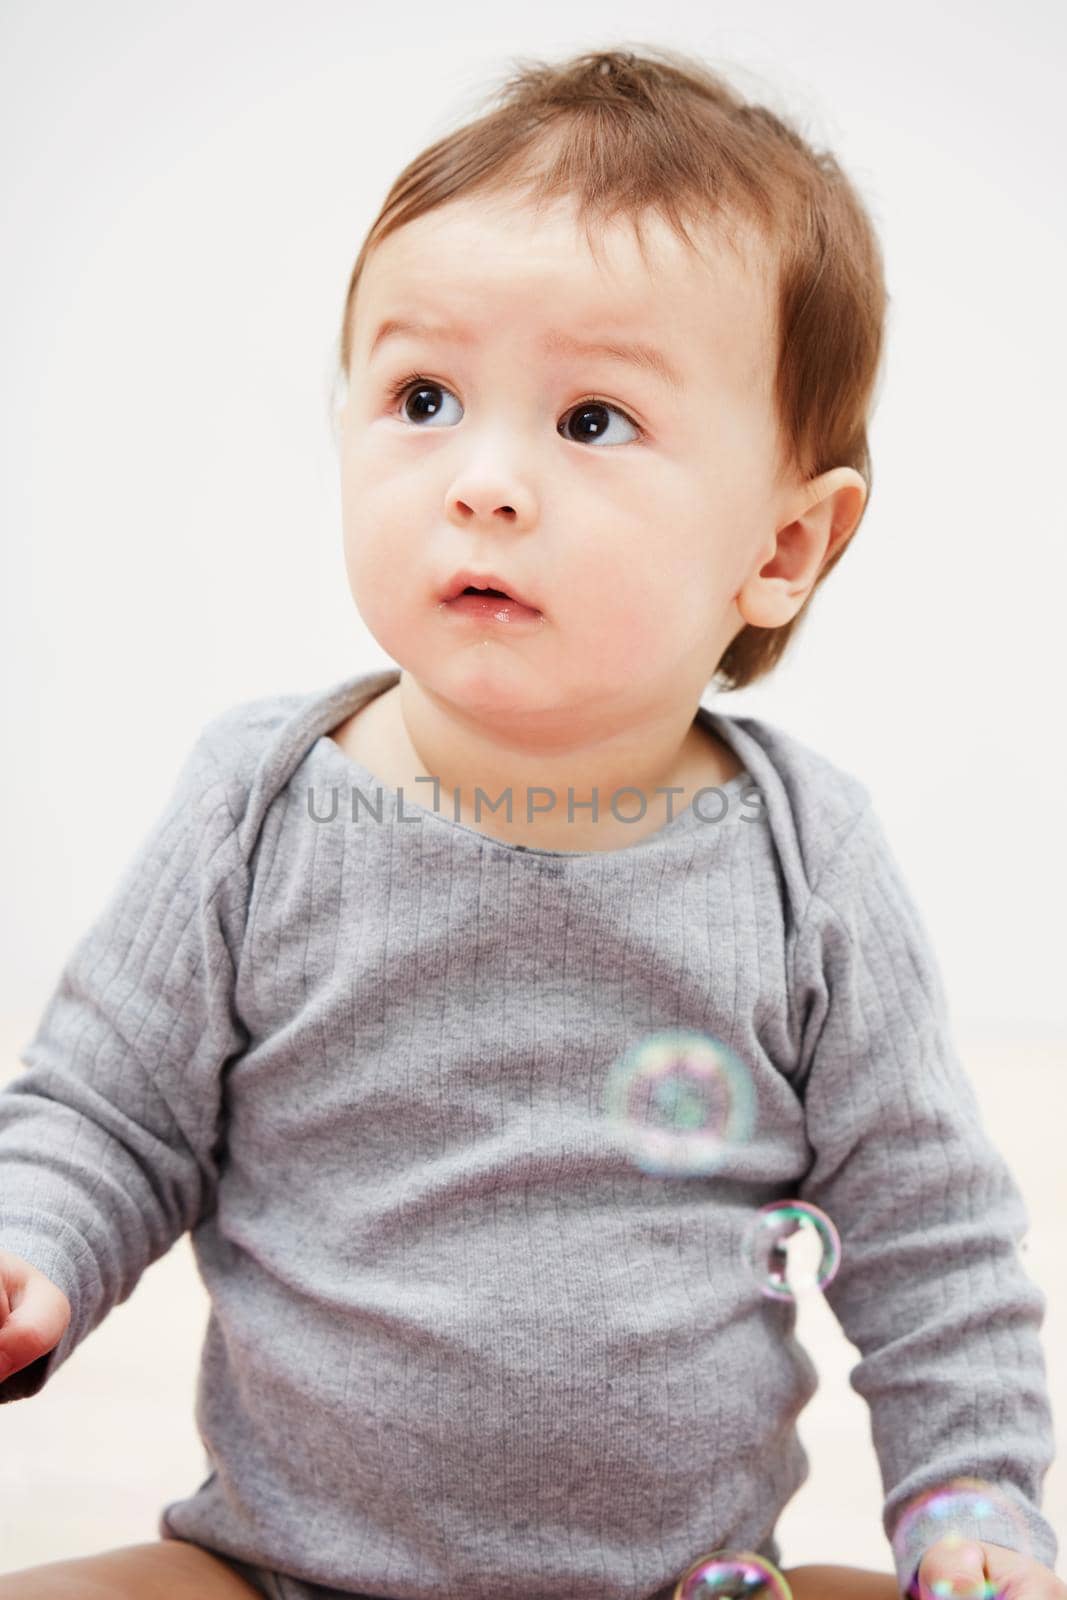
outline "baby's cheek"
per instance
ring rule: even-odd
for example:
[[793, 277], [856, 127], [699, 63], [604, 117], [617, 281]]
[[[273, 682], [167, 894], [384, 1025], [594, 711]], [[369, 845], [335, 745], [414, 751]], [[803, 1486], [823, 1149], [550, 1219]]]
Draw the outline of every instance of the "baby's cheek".
[[692, 607], [692, 592], [689, 586], [667, 578], [662, 571], [651, 573], [635, 568], [626, 571], [620, 562], [620, 571], [600, 591], [600, 621], [602, 631], [615, 647], [628, 651], [633, 665], [643, 662], [649, 666], [658, 658], [672, 655], [690, 631], [685, 619], [686, 610]]
[[345, 525], [344, 558], [351, 593], [360, 611], [369, 623], [371, 614], [386, 606], [391, 591], [395, 592], [398, 571], [404, 570], [405, 563], [397, 554], [389, 555], [389, 542], [371, 520], [363, 518]]

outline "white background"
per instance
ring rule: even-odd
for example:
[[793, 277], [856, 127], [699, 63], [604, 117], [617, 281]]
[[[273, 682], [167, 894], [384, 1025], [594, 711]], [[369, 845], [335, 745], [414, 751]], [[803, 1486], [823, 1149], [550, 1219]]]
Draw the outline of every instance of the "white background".
[[[860, 187], [883, 241], [891, 300], [887, 369], [872, 429], [874, 479], [868, 515], [779, 668], [763, 685], [713, 701], [719, 711], [764, 717], [785, 727], [867, 783], [935, 943], [958, 1033], [1010, 1072], [1015, 1052], [1038, 1051], [1031, 1121], [1062, 1130], [1067, 1109], [1062, 702], [1067, 526], [1063, 495], [1065, 218], [1062, 168], [1067, 11], [1050, 2], [872, 6], [826, 1], [659, 6], [616, 0], [595, 17], [572, 5], [290, 3], [6, 3], [0, 11], [0, 378], [3, 740], [0, 1012], [14, 1045], [27, 1038], [74, 941], [97, 914], [160, 808], [203, 722], [243, 698], [327, 686], [352, 673], [390, 664], [355, 613], [343, 569], [337, 463], [327, 414], [343, 297], [357, 250], [396, 172], [422, 148], [480, 110], [516, 56], [552, 58], [608, 44], [669, 44], [699, 55], [834, 152]], [[794, 1560], [852, 1560], [844, 1536], [836, 1549], [787, 1550]], [[1044, 1200], [1062, 1215], [1067, 1189], [1057, 1166]]]

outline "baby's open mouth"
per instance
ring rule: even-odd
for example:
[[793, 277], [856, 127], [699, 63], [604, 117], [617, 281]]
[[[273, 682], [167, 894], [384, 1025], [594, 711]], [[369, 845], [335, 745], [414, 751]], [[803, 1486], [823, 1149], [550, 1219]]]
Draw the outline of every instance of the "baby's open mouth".
[[[445, 608], [459, 616], [467, 616], [475, 620], [490, 617], [500, 621], [544, 620], [536, 601], [503, 587], [500, 581], [501, 574], [461, 568], [454, 573], [452, 578], [443, 582], [439, 594]], [[477, 578], [494, 581], [476, 582]]]
[[469, 585], [456, 592], [447, 608], [458, 617], [465, 617], [476, 624], [511, 627], [523, 624], [540, 624], [543, 620], [541, 613], [535, 608], [496, 587], [480, 587]]

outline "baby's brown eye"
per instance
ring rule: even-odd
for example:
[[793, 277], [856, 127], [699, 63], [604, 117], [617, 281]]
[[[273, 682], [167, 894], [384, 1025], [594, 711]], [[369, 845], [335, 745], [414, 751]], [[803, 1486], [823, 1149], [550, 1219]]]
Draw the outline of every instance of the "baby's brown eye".
[[409, 393], [406, 409], [419, 416], [435, 415], [440, 408], [440, 401], [434, 401], [434, 395], [439, 393], [437, 386], [430, 384], [420, 384]]
[[[610, 412], [622, 417], [636, 430], [636, 425], [621, 409], [606, 402], [596, 401], [586, 401], [571, 410], [567, 417], [579, 427], [577, 442], [585, 442], [603, 437], [610, 427]], [[567, 427], [566, 418], [562, 426]]]
[[452, 394], [445, 386], [416, 374], [410, 374], [391, 387], [389, 395], [390, 405], [393, 410], [398, 411], [402, 419], [414, 423], [421, 420], [436, 418], [441, 409], [441, 401], [435, 397]]

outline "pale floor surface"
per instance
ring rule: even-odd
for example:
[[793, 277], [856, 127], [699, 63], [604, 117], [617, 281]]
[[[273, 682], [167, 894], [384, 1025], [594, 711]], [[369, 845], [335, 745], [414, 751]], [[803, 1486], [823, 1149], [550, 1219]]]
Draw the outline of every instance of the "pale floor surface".
[[[161, 1506], [194, 1490], [207, 1473], [194, 1418], [195, 1381], [209, 1304], [186, 1235], [145, 1273], [131, 1297], [93, 1331], [38, 1396], [0, 1408], [0, 1571], [156, 1539]], [[979, 1099], [984, 1121], [1019, 1182], [1032, 1223], [1022, 1251], [1028, 1273], [1049, 1298], [1042, 1339], [1048, 1369], [1058, 1454], [1045, 1481], [1043, 1509], [1061, 1541], [1056, 1572], [1067, 1576], [1067, 1466], [1059, 1448], [1067, 1422], [1067, 1150], [1067, 1040], [996, 1038], [959, 1035], [959, 1048]], [[799, 1433], [811, 1463], [810, 1477], [784, 1512], [777, 1528], [785, 1567], [825, 1561], [891, 1571], [891, 1554], [880, 1523], [882, 1492], [866, 1404], [847, 1383], [859, 1355], [816, 1290], [799, 1299], [798, 1334], [820, 1374], [820, 1389], [799, 1419]], [[0, 1082], [18, 1072], [18, 1051], [34, 1032], [37, 1017], [0, 1020]]]

